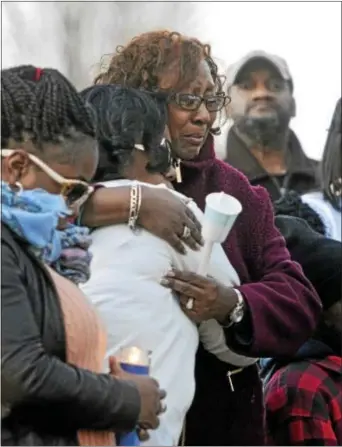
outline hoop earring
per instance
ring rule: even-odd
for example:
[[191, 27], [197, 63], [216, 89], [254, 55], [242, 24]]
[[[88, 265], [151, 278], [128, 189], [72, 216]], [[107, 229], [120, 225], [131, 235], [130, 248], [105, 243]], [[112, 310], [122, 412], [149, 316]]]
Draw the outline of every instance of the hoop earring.
[[214, 128], [210, 128], [209, 131], [209, 133], [213, 136], [217, 136], [221, 135], [221, 128], [222, 127], [218, 126]]
[[14, 186], [14, 188], [12, 187], [13, 190], [16, 195], [20, 195], [22, 193], [23, 189], [23, 187], [21, 183], [19, 182], [15, 182], [13, 186]]
[[329, 186], [330, 192], [336, 197], [340, 197], [342, 194], [342, 179], [340, 178], [336, 180], [337, 186], [333, 181]]

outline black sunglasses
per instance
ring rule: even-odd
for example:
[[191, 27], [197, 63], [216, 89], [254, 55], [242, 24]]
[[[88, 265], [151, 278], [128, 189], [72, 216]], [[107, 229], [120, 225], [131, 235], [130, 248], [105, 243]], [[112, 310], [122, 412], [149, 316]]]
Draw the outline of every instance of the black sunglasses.
[[174, 93], [169, 98], [169, 102], [172, 102], [178, 105], [181, 109], [189, 111], [197, 111], [200, 107], [204, 101], [206, 107], [209, 112], [217, 112], [221, 110], [224, 106], [230, 103], [231, 99], [230, 97], [225, 95], [224, 93], [205, 97], [199, 96], [194, 94], [186, 93]]

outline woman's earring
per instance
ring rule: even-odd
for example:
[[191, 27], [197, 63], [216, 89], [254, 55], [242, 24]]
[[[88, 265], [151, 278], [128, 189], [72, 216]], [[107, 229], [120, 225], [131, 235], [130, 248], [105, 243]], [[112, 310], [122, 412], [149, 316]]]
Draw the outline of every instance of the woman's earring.
[[338, 178], [336, 182], [332, 182], [329, 186], [331, 192], [334, 196], [339, 197], [342, 195], [342, 178]]
[[179, 158], [174, 161], [174, 165], [176, 176], [176, 182], [178, 183], [182, 183], [182, 177], [180, 163], [181, 165], [181, 161]]
[[12, 188], [14, 191], [16, 195], [20, 195], [22, 193], [23, 189], [23, 187], [21, 183], [19, 182], [15, 182]]

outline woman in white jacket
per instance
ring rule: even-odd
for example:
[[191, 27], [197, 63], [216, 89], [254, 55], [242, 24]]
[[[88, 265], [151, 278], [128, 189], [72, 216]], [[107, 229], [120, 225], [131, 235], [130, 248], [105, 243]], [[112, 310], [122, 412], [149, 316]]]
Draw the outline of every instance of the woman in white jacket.
[[[162, 285], [162, 279], [172, 268], [196, 272], [201, 259], [201, 247], [197, 251], [189, 250], [184, 256], [178, 253], [164, 241], [142, 229], [134, 230], [134, 215], [126, 225], [117, 225], [100, 228], [93, 232], [91, 279], [82, 289], [97, 307], [107, 327], [108, 333], [108, 355], [115, 355], [123, 346], [136, 346], [151, 352], [151, 374], [167, 392], [167, 411], [161, 417], [160, 427], [151, 433], [146, 445], [170, 446], [177, 445], [186, 413], [190, 406], [194, 395], [195, 385], [194, 373], [195, 357], [200, 336], [206, 348], [223, 360], [241, 367], [247, 366], [257, 361], [233, 353], [226, 345], [223, 332], [217, 322], [211, 319], [197, 327], [183, 312], [174, 293]], [[100, 149], [100, 161], [95, 180], [105, 187], [116, 187], [131, 184], [136, 192], [134, 206], [138, 206], [141, 199], [139, 183], [159, 188], [172, 187], [166, 176], [171, 166], [171, 155], [166, 143], [161, 145], [166, 123], [166, 97], [157, 97], [140, 91], [112, 85], [98, 85], [84, 91], [83, 96], [94, 109], [98, 119], [98, 138]], [[220, 245], [216, 245], [212, 254], [209, 274], [226, 285], [239, 285], [238, 275], [227, 259]], [[185, 201], [199, 220], [203, 217], [202, 211], [190, 200], [174, 191]]]

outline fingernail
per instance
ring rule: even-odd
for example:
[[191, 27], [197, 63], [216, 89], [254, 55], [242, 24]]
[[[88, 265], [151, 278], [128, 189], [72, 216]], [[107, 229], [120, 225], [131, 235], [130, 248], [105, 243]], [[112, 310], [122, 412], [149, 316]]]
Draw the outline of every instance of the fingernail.
[[168, 280], [164, 278], [162, 280], [161, 278], [160, 284], [164, 286], [169, 286], [170, 284]]
[[169, 271], [166, 276], [170, 277], [174, 277], [175, 275], [176, 274], [172, 271]]

